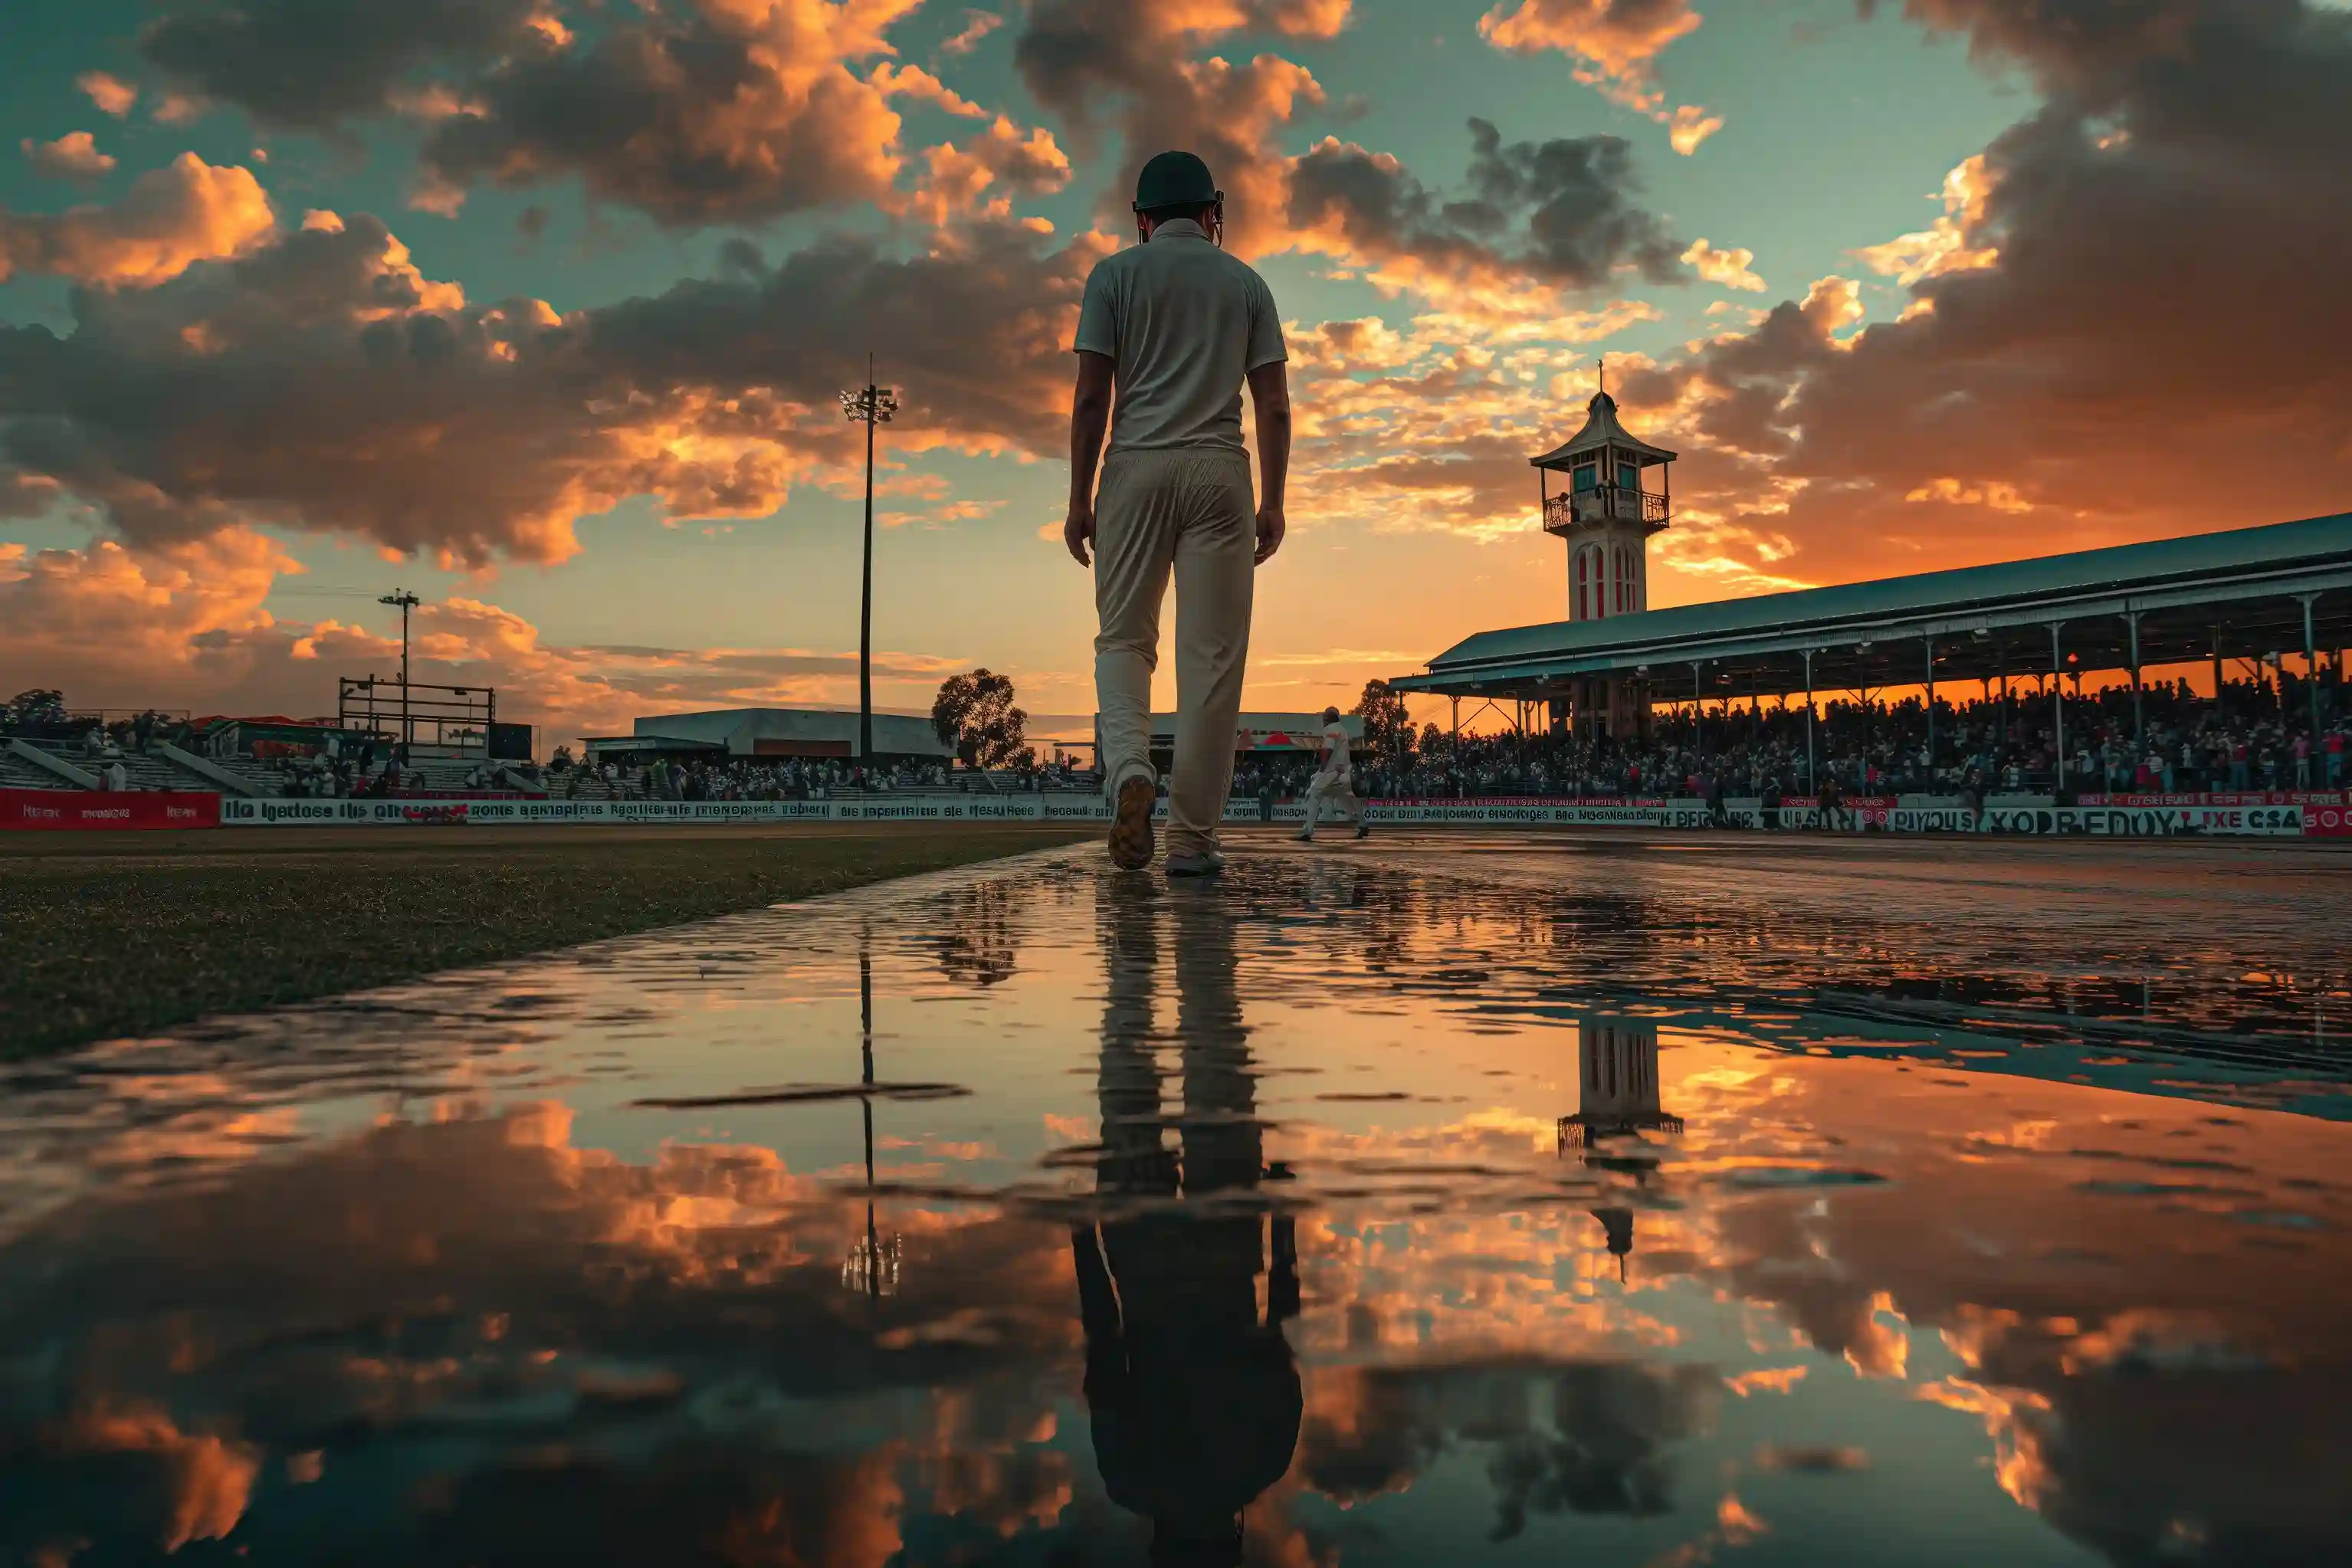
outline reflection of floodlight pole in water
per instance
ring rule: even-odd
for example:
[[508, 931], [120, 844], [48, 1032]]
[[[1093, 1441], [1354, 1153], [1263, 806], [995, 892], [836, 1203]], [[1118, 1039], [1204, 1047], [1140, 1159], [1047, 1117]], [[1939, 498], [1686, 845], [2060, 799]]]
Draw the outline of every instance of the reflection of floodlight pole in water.
[[859, 953], [862, 1067], [860, 1103], [862, 1109], [866, 1190], [865, 1235], [852, 1245], [843, 1268], [843, 1285], [874, 1298], [897, 1295], [899, 1281], [900, 1243], [896, 1234], [887, 1237], [878, 1234], [874, 1194], [876, 1184], [875, 1145], [872, 1089], [875, 1083], [871, 963], [866, 931], [861, 931]]

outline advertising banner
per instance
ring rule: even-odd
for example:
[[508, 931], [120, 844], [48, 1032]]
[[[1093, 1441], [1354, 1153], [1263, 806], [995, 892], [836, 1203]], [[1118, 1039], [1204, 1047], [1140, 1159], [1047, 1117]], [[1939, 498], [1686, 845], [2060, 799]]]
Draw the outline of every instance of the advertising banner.
[[0, 830], [56, 831], [158, 830], [218, 827], [222, 796], [209, 793], [140, 792], [108, 793], [89, 791], [0, 788]]
[[2328, 804], [2325, 805], [2305, 805], [2302, 807], [2305, 836], [2316, 837], [2352, 837], [2352, 806]]
[[[2131, 807], [2080, 806], [1985, 811], [1984, 833], [2036, 836], [2149, 837], [2207, 836], [2241, 837], [2302, 837], [2306, 807], [2296, 805]], [[1925, 826], [1900, 830], [1927, 831], [1934, 828]]]
[[[1845, 799], [1828, 816], [1810, 798], [1790, 798], [1769, 813], [1758, 799], [1727, 799], [1719, 811], [1697, 800], [1552, 800], [1508, 798], [1375, 800], [1367, 805], [1371, 823], [1401, 826], [1548, 826], [1967, 834], [2021, 837], [2352, 837], [2352, 808], [2339, 796], [2316, 795], [2299, 802], [2274, 796], [2218, 796], [2165, 805], [1969, 805], [1930, 797]], [[1103, 823], [1111, 816], [1107, 803], [1094, 794], [917, 795], [775, 802], [661, 802], [493, 800], [289, 800], [16, 791], [0, 797], [31, 797], [47, 816], [38, 823], [17, 823], [0, 809], [0, 826], [58, 826], [63, 815], [97, 816], [73, 826], [447, 826], [593, 823], [722, 823], [803, 821]], [[1227, 804], [1224, 821], [1243, 826], [1265, 820], [1259, 801], [1238, 797]], [[1287, 799], [1273, 806], [1272, 821], [1294, 827], [1306, 820], [1305, 802]]]
[[2090, 795], [2077, 795], [2078, 806], [2164, 807], [2297, 805], [2347, 805], [2347, 795], [2341, 791], [2292, 791], [2243, 793]]

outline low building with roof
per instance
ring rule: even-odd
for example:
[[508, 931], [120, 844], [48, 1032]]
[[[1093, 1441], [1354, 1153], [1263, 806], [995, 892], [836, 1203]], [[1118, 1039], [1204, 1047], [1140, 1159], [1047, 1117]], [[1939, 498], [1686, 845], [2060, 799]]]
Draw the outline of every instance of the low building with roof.
[[[859, 760], [859, 712], [850, 710], [750, 708], [650, 716], [635, 720], [630, 736], [586, 737], [583, 744], [590, 759], [646, 763], [659, 757], [676, 760], [698, 757], [775, 760], [811, 759]], [[953, 761], [953, 749], [940, 740], [927, 717], [877, 712], [873, 715], [874, 761], [941, 763]]]

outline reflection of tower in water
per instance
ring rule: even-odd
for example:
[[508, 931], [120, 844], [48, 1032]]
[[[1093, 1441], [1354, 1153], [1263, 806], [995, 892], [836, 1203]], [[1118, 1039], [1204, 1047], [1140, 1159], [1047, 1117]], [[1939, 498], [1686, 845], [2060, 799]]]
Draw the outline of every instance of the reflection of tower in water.
[[[1659, 1044], [1656, 1025], [1640, 1018], [1598, 1014], [1585, 1016], [1579, 1024], [1579, 1110], [1559, 1119], [1558, 1145], [1562, 1157], [1571, 1149], [1580, 1150], [1587, 1167], [1633, 1175], [1638, 1185], [1645, 1185], [1660, 1162], [1642, 1135], [1653, 1131], [1673, 1136], [1684, 1131], [1683, 1119], [1662, 1109], [1658, 1069]], [[1620, 1282], [1624, 1280], [1634, 1241], [1634, 1210], [1627, 1205], [1606, 1205], [1590, 1211], [1602, 1227], [1608, 1252], [1617, 1259]]]

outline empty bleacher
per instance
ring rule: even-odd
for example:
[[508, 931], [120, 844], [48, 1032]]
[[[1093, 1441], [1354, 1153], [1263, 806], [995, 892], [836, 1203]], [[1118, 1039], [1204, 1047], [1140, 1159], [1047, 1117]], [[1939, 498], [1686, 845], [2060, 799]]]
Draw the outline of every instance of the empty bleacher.
[[52, 789], [72, 787], [57, 775], [0, 746], [0, 787]]

